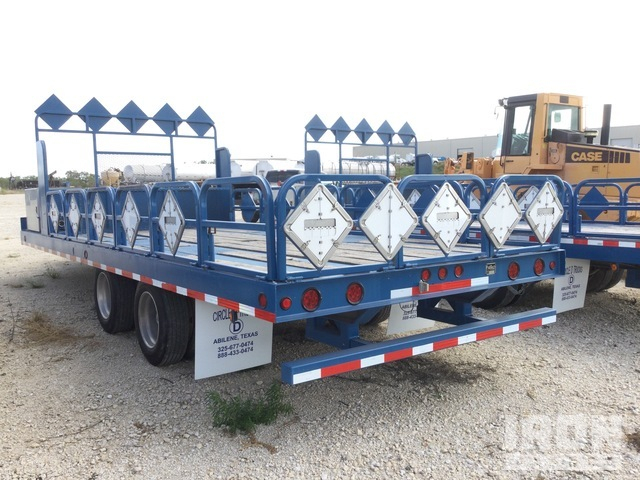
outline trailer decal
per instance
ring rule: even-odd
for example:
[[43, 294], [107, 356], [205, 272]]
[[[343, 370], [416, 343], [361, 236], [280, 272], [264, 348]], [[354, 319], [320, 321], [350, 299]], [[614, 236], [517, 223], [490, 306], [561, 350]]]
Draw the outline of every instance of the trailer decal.
[[22, 241], [23, 244], [42, 251], [60, 256], [68, 260], [97, 268], [160, 288], [175, 293], [187, 296], [192, 298], [247, 314], [266, 321], [273, 323], [275, 322], [275, 314], [270, 312], [229, 300], [165, 282], [154, 279], [146, 276], [123, 270], [76, 256], [71, 255]]
[[375, 355], [365, 356], [359, 359], [351, 360], [293, 374], [291, 383], [296, 384], [328, 377], [373, 366], [440, 350], [479, 341], [550, 324], [556, 321], [556, 313], [536, 318], [509, 325], [436, 341], [428, 341], [421, 345], [417, 345], [407, 348], [402, 343], [399, 349]]

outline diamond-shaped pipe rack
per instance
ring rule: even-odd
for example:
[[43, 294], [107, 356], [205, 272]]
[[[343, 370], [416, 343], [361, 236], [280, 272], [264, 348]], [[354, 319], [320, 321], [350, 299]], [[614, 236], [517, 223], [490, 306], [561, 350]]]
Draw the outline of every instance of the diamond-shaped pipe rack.
[[359, 143], [366, 145], [375, 133], [382, 145], [392, 145], [396, 136], [399, 138], [399, 143], [405, 146], [409, 146], [413, 142], [417, 142], [415, 134], [409, 123], [405, 123], [400, 130], [395, 131], [386, 120], [375, 131], [366, 119], [362, 119], [353, 130], [341, 116], [329, 128], [316, 114], [305, 127], [306, 133], [312, 138], [314, 142], [319, 142], [326, 132], [329, 131], [334, 135], [334, 143], [342, 143], [357, 144], [357, 142], [348, 142], [348, 137], [352, 134]]
[[129, 133], [136, 134], [148, 120], [153, 121], [166, 136], [178, 135], [177, 130], [178, 126], [183, 123], [188, 124], [198, 137], [204, 137], [214, 126], [213, 120], [201, 107], [197, 107], [186, 119], [179, 116], [169, 104], [165, 104], [154, 116], [146, 115], [143, 110], [131, 101], [116, 114], [112, 114], [94, 97], [75, 113], [69, 108], [55, 95], [51, 95], [46, 101], [35, 110], [36, 115], [52, 130], [60, 130], [71, 117], [78, 116], [86, 125], [88, 130], [98, 133], [113, 132], [114, 131], [105, 129], [111, 119], [116, 118], [125, 128]]

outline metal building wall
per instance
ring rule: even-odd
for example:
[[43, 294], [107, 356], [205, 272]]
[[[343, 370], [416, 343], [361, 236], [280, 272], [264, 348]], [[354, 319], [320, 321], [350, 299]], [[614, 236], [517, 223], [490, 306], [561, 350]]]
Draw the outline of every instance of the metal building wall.
[[[473, 137], [423, 141], [418, 141], [418, 153], [428, 153], [433, 156], [455, 158], [458, 153], [470, 151], [474, 152], [476, 157], [489, 157], [494, 155], [497, 144], [497, 135], [491, 136]], [[640, 148], [640, 125], [628, 126], [611, 127], [610, 136], [610, 144], [635, 148]], [[354, 157], [372, 156], [384, 154], [384, 151], [378, 147], [354, 147], [353, 154]], [[402, 156], [406, 155], [406, 149], [391, 149], [391, 154], [396, 153]], [[600, 139], [599, 134], [596, 138], [595, 143], [599, 143]]]

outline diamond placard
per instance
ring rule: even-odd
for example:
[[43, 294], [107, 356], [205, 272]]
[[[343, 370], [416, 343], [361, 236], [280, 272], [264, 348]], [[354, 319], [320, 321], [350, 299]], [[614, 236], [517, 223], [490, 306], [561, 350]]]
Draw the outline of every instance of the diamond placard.
[[127, 241], [130, 247], [134, 246], [137, 235], [140, 222], [140, 216], [131, 192], [127, 192], [125, 202], [121, 217], [121, 222], [124, 229]]
[[70, 201], [69, 206], [69, 211], [67, 215], [74, 235], [77, 239], [79, 232], [79, 226], [81, 216], [77, 202], [75, 194], [73, 194]]
[[514, 196], [507, 184], [502, 183], [490, 198], [482, 211], [479, 215], [479, 219], [482, 226], [487, 233], [492, 242], [497, 248], [501, 248], [517, 225], [521, 218], [521, 210]]
[[564, 211], [554, 189], [549, 182], [545, 183], [525, 213], [525, 217], [540, 243], [545, 243], [562, 218]]
[[353, 226], [353, 220], [339, 203], [326, 186], [318, 183], [292, 213], [284, 224], [284, 231], [286, 235], [309, 260], [319, 269], [324, 267], [342, 241], [348, 234]]
[[422, 223], [427, 230], [442, 250], [446, 253], [450, 253], [457, 243], [464, 232], [471, 222], [472, 216], [469, 210], [456, 192], [447, 181], [441, 187], [425, 212], [422, 217]]
[[390, 260], [396, 255], [418, 223], [418, 218], [407, 201], [393, 184], [389, 183], [380, 192], [360, 218], [359, 223], [361, 229], [372, 243], [385, 259]]
[[102, 242], [104, 232], [104, 228], [106, 221], [106, 215], [104, 207], [99, 195], [96, 195], [94, 199], [91, 216], [91, 220], [95, 230], [98, 242]]
[[173, 255], [176, 255], [185, 225], [184, 217], [172, 191], [168, 190], [163, 202], [159, 216], [159, 227], [162, 232], [167, 243]]
[[58, 210], [57, 204], [54, 198], [52, 196], [50, 199], [49, 217], [51, 221], [53, 229], [56, 234], [58, 233], [59, 209]]
[[538, 193], [539, 189], [535, 186], [530, 186], [523, 195], [519, 196], [518, 201], [520, 207], [522, 211], [528, 209], [531, 204]]

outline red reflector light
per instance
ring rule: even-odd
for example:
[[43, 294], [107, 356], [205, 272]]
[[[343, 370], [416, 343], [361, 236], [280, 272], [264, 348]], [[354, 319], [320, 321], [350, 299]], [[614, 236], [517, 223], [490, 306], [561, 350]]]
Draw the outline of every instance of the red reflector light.
[[347, 288], [346, 294], [346, 298], [349, 303], [353, 305], [360, 303], [363, 297], [364, 293], [364, 289], [362, 285], [358, 283], [351, 283]]
[[551, 261], [549, 264], [549, 268], [552, 270], [555, 270], [556, 266], [556, 262], [555, 261]]
[[534, 265], [534, 271], [535, 275], [541, 275], [544, 271], [544, 269], [545, 265], [543, 260], [539, 258], [535, 260]]
[[265, 294], [264, 293], [260, 293], [258, 298], [259, 304], [261, 308], [266, 308], [267, 304], [267, 298]]
[[508, 276], [511, 280], [515, 280], [519, 275], [520, 271], [520, 267], [518, 263], [516, 262], [511, 262], [508, 267]]
[[305, 291], [302, 296], [302, 304], [303, 308], [307, 311], [315, 311], [318, 307], [321, 300], [321, 296], [319, 291], [314, 288], [310, 288]]
[[427, 282], [430, 278], [431, 275], [430, 270], [426, 269], [423, 269], [421, 273], [421, 280], [425, 282]]
[[280, 308], [283, 310], [288, 310], [292, 305], [292, 301], [289, 297], [285, 297], [280, 300]]
[[463, 266], [461, 265], [456, 265], [454, 268], [454, 274], [457, 278], [461, 277], [464, 271]]
[[440, 267], [438, 270], [438, 276], [440, 280], [444, 280], [446, 277], [448, 272], [446, 267]]

